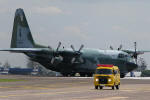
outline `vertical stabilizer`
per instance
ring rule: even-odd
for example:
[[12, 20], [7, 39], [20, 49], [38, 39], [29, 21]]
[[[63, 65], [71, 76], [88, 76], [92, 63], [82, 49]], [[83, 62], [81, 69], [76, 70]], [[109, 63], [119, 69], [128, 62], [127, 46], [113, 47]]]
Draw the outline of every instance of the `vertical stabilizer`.
[[34, 41], [32, 37], [31, 32], [26, 19], [23, 9], [19, 8], [20, 9], [17, 9], [15, 14], [14, 23], [12, 35], [11, 44], [11, 48], [33, 48], [34, 46]]

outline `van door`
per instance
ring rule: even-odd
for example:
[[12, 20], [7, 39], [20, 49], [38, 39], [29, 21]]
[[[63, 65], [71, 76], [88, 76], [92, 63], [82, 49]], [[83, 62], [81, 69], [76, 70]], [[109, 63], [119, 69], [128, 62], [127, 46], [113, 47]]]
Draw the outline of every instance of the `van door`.
[[120, 77], [119, 70], [116, 70], [116, 74], [117, 72], [116, 77], [116, 85], [118, 85], [120, 81]]

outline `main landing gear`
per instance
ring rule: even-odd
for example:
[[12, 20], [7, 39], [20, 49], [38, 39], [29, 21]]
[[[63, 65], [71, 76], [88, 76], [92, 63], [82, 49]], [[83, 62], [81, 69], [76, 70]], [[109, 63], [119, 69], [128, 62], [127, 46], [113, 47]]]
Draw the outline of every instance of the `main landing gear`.
[[[61, 74], [65, 77], [75, 77], [76, 73], [63, 73]], [[91, 73], [80, 73], [80, 77], [92, 77], [94, 75]]]

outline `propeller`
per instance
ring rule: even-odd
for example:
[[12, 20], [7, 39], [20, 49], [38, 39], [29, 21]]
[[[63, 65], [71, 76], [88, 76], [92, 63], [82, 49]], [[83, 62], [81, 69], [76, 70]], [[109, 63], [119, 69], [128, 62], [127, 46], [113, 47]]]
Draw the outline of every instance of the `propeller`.
[[134, 42], [134, 48], [135, 52], [134, 52], [133, 56], [135, 59], [137, 65], [138, 52], [137, 54], [137, 44], [138, 43]]
[[[118, 51], [122, 49], [123, 46], [121, 44], [117, 50], [118, 50]], [[110, 48], [111, 50], [115, 50], [114, 49], [111, 45]]]
[[54, 60], [60, 60], [64, 59], [60, 56], [59, 51], [59, 49], [61, 45], [61, 42], [59, 42], [56, 50], [54, 53], [54, 55], [51, 60], [51, 64], [52, 64], [56, 61]]
[[80, 55], [81, 55], [81, 50], [83, 49], [84, 45], [82, 44], [77, 52], [72, 44], [71, 47], [75, 54], [75, 58], [74, 56], [71, 61], [73, 63], [78, 63], [83, 62], [83, 60]]

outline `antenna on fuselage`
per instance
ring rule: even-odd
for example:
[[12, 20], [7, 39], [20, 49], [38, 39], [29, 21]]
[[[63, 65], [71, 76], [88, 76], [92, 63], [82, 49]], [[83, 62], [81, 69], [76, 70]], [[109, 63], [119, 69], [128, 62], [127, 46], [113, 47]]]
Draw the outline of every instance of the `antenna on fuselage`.
[[135, 47], [134, 57], [137, 65], [137, 44], [138, 43], [134, 42], [134, 49]]

